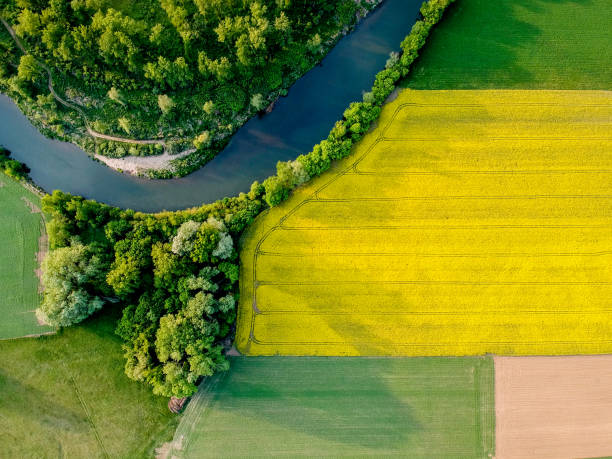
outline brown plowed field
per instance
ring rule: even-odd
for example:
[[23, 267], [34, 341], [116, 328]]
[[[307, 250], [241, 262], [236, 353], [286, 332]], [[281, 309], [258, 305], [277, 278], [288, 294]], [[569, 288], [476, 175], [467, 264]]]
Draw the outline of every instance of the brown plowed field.
[[612, 355], [598, 356], [516, 357], [495, 357], [496, 443], [496, 459], [523, 458], [553, 459], [572, 458], [612, 456]]

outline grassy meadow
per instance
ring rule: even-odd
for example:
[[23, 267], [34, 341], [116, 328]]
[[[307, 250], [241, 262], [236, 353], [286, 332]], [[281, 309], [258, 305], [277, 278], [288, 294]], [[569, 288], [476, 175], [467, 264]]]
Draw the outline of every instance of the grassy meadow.
[[352, 156], [258, 219], [244, 239], [237, 348], [249, 355], [386, 355], [571, 354], [612, 352], [612, 324], [608, 299], [612, 293], [611, 253], [608, 246], [612, 237], [612, 160], [611, 152], [612, 106], [610, 93], [602, 91], [405, 91], [383, 111], [378, 127], [359, 144]]
[[106, 311], [81, 325], [64, 330], [55, 335], [0, 342], [0, 440], [2, 457], [136, 458], [151, 457], [157, 444], [170, 438], [177, 422], [176, 416], [168, 411], [166, 398], [154, 396], [147, 386], [128, 380], [123, 371], [124, 360], [120, 340], [114, 333], [118, 314]]
[[405, 84], [409, 87], [416, 89], [609, 89], [612, 85], [612, 33], [612, 9], [608, 0], [587, 0], [583, 1], [563, 0], [457, 0], [445, 13], [445, 17], [433, 32]]
[[183, 458], [222, 457], [306, 457], [374, 456], [381, 457], [404, 455], [409, 451], [411, 457], [455, 457], [484, 458], [494, 451], [493, 378], [492, 358], [412, 358], [400, 359], [378, 358], [367, 359], [349, 358], [232, 358], [230, 371], [206, 380], [186, 410], [175, 435], [175, 442], [170, 457]]
[[39, 325], [34, 313], [40, 302], [39, 283], [35, 271], [38, 266], [36, 255], [39, 249], [39, 242], [43, 221], [40, 211], [40, 196], [24, 188], [20, 183], [0, 173], [0, 233], [2, 237], [0, 241], [0, 313], [2, 317], [0, 324], [0, 339], [6, 339], [49, 332], [51, 328]]

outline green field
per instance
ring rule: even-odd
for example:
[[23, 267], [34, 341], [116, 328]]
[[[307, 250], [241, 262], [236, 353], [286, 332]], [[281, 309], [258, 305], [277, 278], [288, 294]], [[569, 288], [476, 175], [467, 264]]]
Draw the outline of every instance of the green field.
[[491, 358], [413, 358], [403, 359], [367, 358], [240, 358], [232, 358], [230, 371], [206, 380], [188, 407], [175, 436], [174, 457], [200, 458], [205, 457], [231, 457], [374, 456], [447, 457], [484, 458], [494, 451], [493, 367]]
[[39, 210], [41, 205], [39, 196], [26, 189], [20, 184], [0, 173], [0, 233], [2, 237], [0, 241], [0, 313], [2, 317], [0, 324], [0, 339], [7, 339], [52, 331], [49, 327], [39, 325], [33, 312], [39, 306], [38, 280], [34, 271], [38, 266], [36, 258], [43, 222], [42, 215]]
[[612, 10], [609, 0], [458, 0], [445, 13], [444, 18], [428, 39], [427, 44], [407, 81], [407, 86], [417, 89], [499, 89], [505, 88], [528, 89], [611, 89], [612, 83]]
[[0, 342], [0, 457], [14, 458], [37, 457], [95, 458], [99, 457], [130, 458], [152, 457], [155, 446], [171, 437], [177, 418], [168, 411], [165, 398], [153, 396], [147, 386], [128, 380], [123, 371], [124, 360], [119, 338], [113, 333], [118, 315], [105, 313], [76, 327], [64, 330], [56, 335]]

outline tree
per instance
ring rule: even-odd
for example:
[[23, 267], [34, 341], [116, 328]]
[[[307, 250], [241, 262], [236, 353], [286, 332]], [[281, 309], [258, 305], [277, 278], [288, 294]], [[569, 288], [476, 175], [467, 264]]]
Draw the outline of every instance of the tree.
[[172, 252], [179, 255], [185, 255], [193, 250], [194, 244], [194, 237], [201, 224], [201, 223], [190, 220], [182, 224], [177, 231], [176, 235], [172, 240]]
[[125, 117], [122, 117], [117, 119], [119, 126], [128, 134], [132, 133], [131, 132], [131, 124], [129, 119]]
[[170, 114], [175, 107], [175, 102], [167, 95], [163, 94], [158, 96], [158, 105], [163, 114], [166, 115]]
[[204, 131], [196, 137], [193, 142], [195, 147], [198, 149], [203, 148], [210, 146], [211, 142], [210, 132], [208, 131]]
[[31, 10], [26, 8], [22, 10], [18, 18], [18, 23], [16, 27], [15, 26], [15, 31], [19, 36], [24, 37], [28, 35], [35, 37], [39, 35], [41, 26], [40, 15], [36, 13]]
[[203, 106], [203, 110], [207, 115], [212, 116], [215, 111], [215, 105], [213, 101], [212, 100], [208, 100]]
[[30, 82], [34, 82], [38, 80], [42, 75], [42, 70], [39, 65], [35, 58], [32, 55], [26, 54], [20, 58], [20, 62], [18, 68], [18, 78], [23, 81]]
[[250, 102], [253, 107], [258, 111], [262, 110], [266, 105], [266, 103], [262, 94], [258, 93], [253, 95]]
[[54, 327], [65, 327], [80, 322], [102, 307], [104, 301], [98, 296], [91, 293], [96, 283], [101, 281], [100, 277], [103, 272], [103, 265], [101, 260], [97, 255], [93, 255], [89, 247], [79, 243], [74, 243], [70, 246], [57, 249], [50, 252], [43, 262], [42, 267], [43, 272], [42, 281], [44, 288], [44, 300], [36, 312], [38, 319]]
[[221, 238], [219, 230], [209, 223], [203, 223], [199, 228], [196, 234], [191, 255], [192, 260], [196, 262], [203, 263], [210, 261], [213, 256], [213, 253], [216, 249]]
[[118, 103], [123, 106], [125, 106], [124, 98], [120, 90], [113, 86], [114, 87], [111, 87], [107, 94], [110, 99]]
[[135, 289], [141, 284], [141, 271], [137, 260], [132, 256], [128, 255], [128, 256], [119, 258], [113, 263], [112, 268], [108, 273], [106, 277], [106, 281], [113, 289], [119, 297], [123, 297], [135, 291]]

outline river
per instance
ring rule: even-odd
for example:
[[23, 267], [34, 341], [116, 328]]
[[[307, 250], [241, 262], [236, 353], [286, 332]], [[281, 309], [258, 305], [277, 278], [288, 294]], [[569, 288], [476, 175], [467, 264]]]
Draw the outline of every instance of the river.
[[361, 100], [362, 93], [371, 87], [375, 75], [384, 65], [391, 51], [398, 50], [400, 42], [409, 32], [416, 19], [422, 0], [386, 0], [383, 4], [360, 23], [352, 33], [342, 38], [317, 67], [313, 68], [290, 88], [288, 96], [280, 99], [271, 113], [261, 117], [254, 117], [236, 132], [225, 149], [201, 169], [183, 178], [167, 180], [150, 180], [119, 173], [92, 159], [82, 150], [72, 144], [46, 138], [35, 128], [8, 97], [0, 94], [0, 144], [10, 150], [14, 158], [29, 165], [34, 183], [49, 192], [57, 189], [116, 206], [148, 212], [183, 209], [248, 191], [253, 180], [262, 180], [274, 173], [277, 161], [292, 159], [311, 150], [314, 144], [326, 137], [335, 121], [339, 119], [350, 102]]

